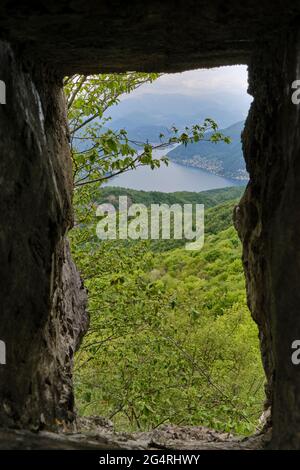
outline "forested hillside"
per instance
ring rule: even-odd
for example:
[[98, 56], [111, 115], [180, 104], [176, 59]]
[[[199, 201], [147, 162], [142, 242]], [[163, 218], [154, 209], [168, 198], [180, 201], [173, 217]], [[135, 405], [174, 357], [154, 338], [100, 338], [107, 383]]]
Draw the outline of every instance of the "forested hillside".
[[188, 252], [180, 245], [175, 246], [166, 241], [98, 241], [95, 236], [96, 217], [72, 230], [71, 236], [73, 255], [82, 273], [89, 292], [89, 309], [91, 317], [91, 327], [77, 356], [75, 372], [76, 400], [81, 415], [101, 415], [112, 419], [117, 429], [123, 430], [150, 429], [164, 423], [203, 425], [218, 429], [244, 434], [255, 431], [263, 408], [264, 390], [264, 376], [261, 363], [256, 327], [246, 306], [244, 279], [241, 260], [241, 245], [231, 221], [233, 208], [238, 200], [241, 187], [200, 193], [181, 193], [167, 194], [149, 193], [112, 188], [106, 188], [97, 193], [97, 203], [105, 201], [115, 202], [118, 195], [127, 193], [133, 202], [142, 202], [148, 205], [152, 202], [204, 202], [208, 208], [205, 214], [205, 244], [201, 251]]
[[109, 202], [113, 204], [117, 209], [118, 203], [118, 197], [126, 195], [132, 203], [144, 204], [147, 206], [154, 203], [161, 204], [177, 204], [175, 203], [184, 204], [204, 204], [206, 208], [208, 208], [232, 199], [237, 199], [241, 197], [245, 188], [242, 186], [235, 186], [199, 192], [195, 192], [181, 191], [169, 193], [156, 191], [141, 191], [118, 187], [106, 187], [100, 188], [94, 196], [98, 204]]
[[[241, 134], [244, 127], [244, 122], [240, 121], [220, 131], [231, 139], [231, 143], [222, 142], [217, 145], [215, 143], [203, 140], [191, 144], [186, 146], [180, 145], [173, 149], [168, 153], [168, 157], [175, 162], [194, 167], [205, 169], [217, 175], [224, 176], [228, 178], [236, 179], [246, 181], [248, 178], [242, 151]], [[209, 138], [209, 133], [206, 134]]]

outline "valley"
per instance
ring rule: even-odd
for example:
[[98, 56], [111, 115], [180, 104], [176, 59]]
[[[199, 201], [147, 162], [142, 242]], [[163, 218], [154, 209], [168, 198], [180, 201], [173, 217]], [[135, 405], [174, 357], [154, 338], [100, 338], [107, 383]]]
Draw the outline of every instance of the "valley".
[[185, 240], [118, 240], [98, 241], [95, 231], [97, 217], [91, 214], [88, 224], [78, 226], [71, 232], [72, 252], [89, 292], [90, 329], [76, 358], [75, 376], [76, 398], [80, 414], [84, 416], [99, 415], [111, 420], [116, 430], [128, 432], [154, 429], [162, 423], [187, 426], [200, 425], [223, 431], [246, 435], [254, 432], [263, 409], [265, 380], [260, 357], [257, 326], [252, 320], [246, 303], [245, 284], [241, 258], [241, 245], [232, 223], [232, 212], [243, 191], [241, 187], [226, 188], [198, 193], [188, 192], [162, 193], [105, 187], [94, 194], [94, 205], [107, 202], [118, 205], [119, 194], [127, 195], [132, 203], [142, 203], [149, 207], [153, 203], [203, 203], [205, 207], [205, 242], [202, 250], [189, 252], [184, 248]]

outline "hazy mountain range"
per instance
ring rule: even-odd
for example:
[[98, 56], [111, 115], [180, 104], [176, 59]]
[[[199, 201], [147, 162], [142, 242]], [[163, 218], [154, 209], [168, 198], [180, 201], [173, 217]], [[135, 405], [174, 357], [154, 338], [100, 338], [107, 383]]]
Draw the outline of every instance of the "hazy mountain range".
[[150, 141], [157, 142], [160, 132], [164, 132], [164, 129], [170, 129], [174, 124], [178, 128], [182, 128], [189, 125], [202, 123], [204, 119], [208, 117], [214, 119], [218, 124], [221, 129], [229, 126], [233, 123], [243, 120], [247, 114], [251, 98], [245, 94], [238, 95], [218, 92], [205, 97], [197, 96], [191, 96], [171, 93], [165, 94], [153, 94], [149, 93], [124, 99], [116, 106], [110, 108], [109, 113], [112, 119], [110, 125], [115, 129], [125, 128], [131, 137], [139, 136], [143, 136]]

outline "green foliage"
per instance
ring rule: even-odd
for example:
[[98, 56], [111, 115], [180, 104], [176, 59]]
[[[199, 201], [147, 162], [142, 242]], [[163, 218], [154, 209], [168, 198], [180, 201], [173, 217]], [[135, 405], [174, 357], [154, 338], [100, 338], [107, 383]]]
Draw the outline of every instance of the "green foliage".
[[143, 204], [148, 207], [152, 204], [183, 204], [204, 204], [207, 209], [221, 203], [235, 199], [240, 199], [246, 187], [242, 186], [235, 186], [233, 187], [229, 187], [199, 192], [178, 191], [176, 192], [170, 193], [155, 191], [142, 191], [119, 187], [101, 187], [93, 196], [98, 204], [106, 203], [110, 203], [118, 207], [118, 197], [126, 195], [132, 203]]
[[[244, 187], [234, 187], [205, 191], [197, 193], [191, 192], [179, 192], [171, 193], [138, 191], [126, 188], [110, 187], [95, 189], [91, 190], [91, 187], [87, 187], [84, 192], [87, 198], [81, 200], [81, 207], [77, 206], [77, 213], [81, 214], [80, 221], [94, 225], [98, 222], [95, 216], [96, 208], [98, 204], [108, 203], [114, 205], [117, 211], [119, 200], [119, 196], [127, 196], [129, 203], [144, 204], [147, 208], [153, 204], [204, 204], [205, 208], [205, 234], [216, 233], [229, 227], [232, 225], [232, 207], [237, 204], [244, 190]], [[152, 240], [149, 246], [152, 251], [164, 251], [182, 246], [189, 241], [183, 238], [178, 240], [172, 238], [169, 240]], [[86, 203], [91, 197], [95, 202], [90, 207], [90, 211], [86, 211]], [[132, 243], [128, 240], [127, 247]], [[214, 211], [210, 209], [217, 205]], [[220, 205], [220, 201], [227, 201]], [[90, 235], [96, 239], [95, 235]]]
[[237, 236], [231, 225], [231, 215], [238, 188], [200, 194], [178, 193], [163, 196], [159, 193], [130, 192], [133, 202], [175, 203], [197, 202], [206, 204], [206, 244], [201, 252], [187, 252], [180, 246], [183, 242], [119, 241], [99, 241], [96, 237], [96, 205], [113, 196], [109, 191], [99, 189], [100, 184], [108, 178], [145, 164], [153, 169], [169, 162], [166, 157], [156, 159], [154, 149], [168, 147], [176, 142], [184, 146], [202, 141], [229, 143], [229, 139], [220, 132], [212, 118], [180, 131], [174, 127], [166, 134], [160, 134], [160, 143], [155, 147], [146, 142], [132, 142], [124, 129], [116, 131], [109, 129], [109, 118], [104, 117], [105, 111], [118, 102], [121, 95], [157, 78], [155, 74], [133, 74], [66, 77], [65, 83], [74, 170], [76, 225], [70, 235], [74, 257], [89, 291], [89, 309], [91, 317], [91, 326], [76, 359], [75, 378], [77, 404], [81, 414], [98, 414], [112, 418], [119, 429], [149, 429], [165, 422], [181, 424], [200, 424], [245, 434], [254, 430], [262, 407], [264, 377], [260, 361], [256, 328], [246, 307], [244, 281], [240, 259], [241, 249]]
[[[95, 239], [95, 220], [90, 219], [89, 224], [79, 225], [71, 234], [73, 253], [89, 291], [89, 309], [91, 317], [91, 327], [77, 356], [75, 372], [76, 398], [80, 413], [84, 415], [96, 414], [111, 417], [119, 430], [151, 429], [162, 423], [171, 423], [191, 425], [204, 425], [223, 430], [247, 434], [256, 428], [264, 397], [263, 386], [264, 380], [258, 344], [257, 329], [246, 306], [244, 279], [241, 262], [241, 246], [230, 220], [234, 201], [213, 207], [206, 211], [206, 241], [202, 251], [189, 252], [180, 247], [174, 249], [162, 241], [159, 250], [154, 249], [150, 241], [100, 241]], [[212, 200], [218, 201], [218, 192], [209, 192]], [[177, 193], [169, 203], [177, 202]], [[139, 197], [146, 198], [142, 191]]]

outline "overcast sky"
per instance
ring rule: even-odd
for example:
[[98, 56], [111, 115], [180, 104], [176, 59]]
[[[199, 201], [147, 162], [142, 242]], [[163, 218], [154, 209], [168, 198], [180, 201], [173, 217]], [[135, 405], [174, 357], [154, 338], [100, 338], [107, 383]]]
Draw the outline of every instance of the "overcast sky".
[[129, 95], [125, 95], [124, 99], [129, 99], [147, 93], [167, 94], [168, 93], [178, 93], [193, 96], [199, 96], [208, 95], [216, 93], [218, 94], [224, 92], [225, 94], [246, 95], [248, 86], [247, 79], [247, 66], [228, 66], [210, 69], [201, 69], [173, 74], [165, 74], [153, 83], [144, 85]]

